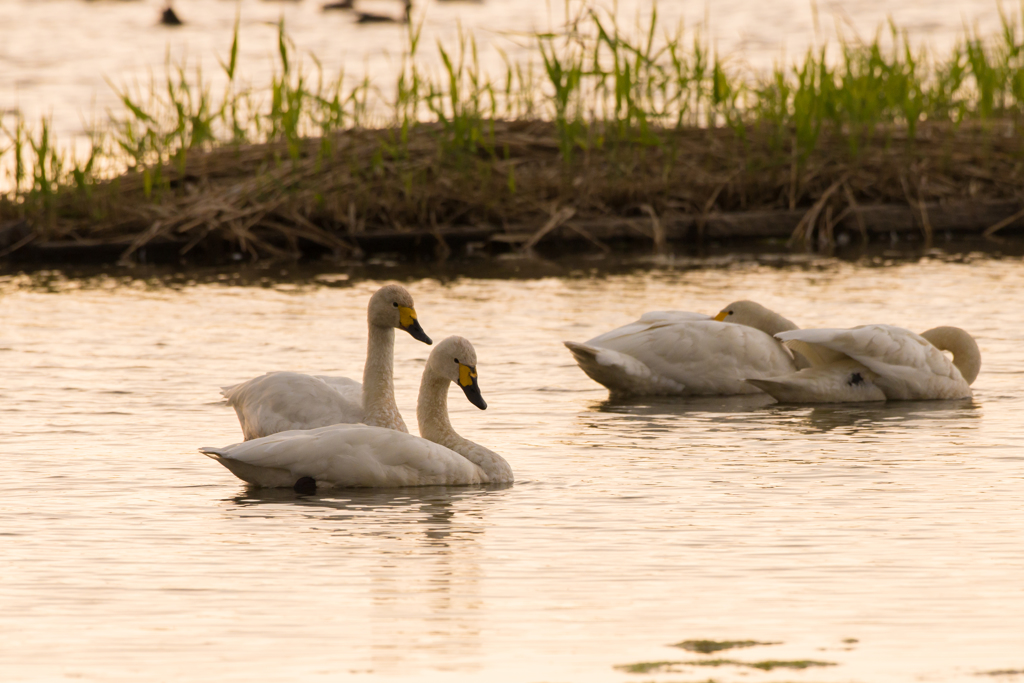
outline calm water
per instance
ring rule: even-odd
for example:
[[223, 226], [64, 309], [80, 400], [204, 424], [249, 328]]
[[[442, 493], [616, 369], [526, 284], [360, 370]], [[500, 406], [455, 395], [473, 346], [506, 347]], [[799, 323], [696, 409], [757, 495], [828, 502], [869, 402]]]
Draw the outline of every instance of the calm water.
[[[33, 122], [43, 115], [52, 116], [54, 128], [63, 141], [83, 133], [83, 127], [122, 108], [107, 80], [121, 87], [163, 76], [166, 56], [203, 65], [204, 79], [216, 82], [221, 71], [217, 59], [227, 57], [236, 15], [240, 17], [240, 78], [262, 88], [268, 83], [277, 50], [277, 21], [283, 17], [297, 53], [309, 68], [314, 54], [331, 77], [342, 69], [354, 79], [368, 73], [390, 94], [406, 35], [406, 27], [391, 25], [357, 25], [347, 12], [321, 12], [322, 0], [279, 2], [263, 0], [175, 0], [174, 5], [187, 25], [173, 29], [156, 24], [165, 0], [143, 0], [132, 2], [69, 0], [0, 0], [0, 112], [18, 110]], [[944, 52], [969, 24], [988, 36], [998, 28], [1000, 5], [1015, 13], [1018, 3], [995, 0], [774, 0], [718, 0], [658, 3], [659, 23], [668, 30], [682, 21], [689, 30], [699, 28], [733, 64], [761, 68], [802, 55], [808, 46], [834, 39], [839, 26], [846, 36], [870, 37], [890, 16], [915, 39]], [[563, 25], [565, 0], [485, 0], [479, 3], [415, 0], [415, 15], [423, 20], [420, 63], [440, 67], [434, 46], [438, 39], [454, 47], [460, 26], [477, 36], [482, 61], [497, 74], [505, 74], [496, 46], [518, 61], [540, 63], [523, 35]], [[628, 28], [651, 14], [651, 0], [596, 1], [595, 6], [618, 6], [621, 27]], [[357, 0], [360, 9], [398, 15], [402, 4], [396, 0]]]
[[[505, 489], [431, 488], [305, 496], [248, 488], [195, 448], [240, 440], [234, 412], [220, 401], [217, 388], [274, 368], [361, 375], [366, 300], [380, 282], [306, 273], [286, 284], [232, 285], [233, 279], [28, 276], [0, 276], [0, 450], [6, 470], [0, 518], [0, 675], [3, 681], [292, 680], [579, 682], [676, 681], [1014, 681], [1023, 676], [977, 677], [981, 671], [1024, 669], [1024, 458], [1020, 447], [1024, 272], [1020, 258], [966, 263], [931, 260], [880, 268], [831, 261], [781, 268], [742, 264], [725, 267], [511, 279], [407, 279], [425, 328], [435, 339], [458, 332], [476, 343], [486, 413], [452, 393], [453, 421], [459, 431], [507, 456], [518, 482]], [[808, 327], [888, 321], [919, 330], [943, 323], [964, 326], [976, 335], [985, 361], [973, 401], [841, 407], [782, 407], [760, 398], [614, 403], [574, 365], [560, 340], [583, 340], [655, 308], [714, 312], [735, 298], [755, 298]], [[688, 666], [673, 674], [629, 674], [613, 666], [645, 661], [702, 659], [667, 645], [690, 638], [747, 639], [782, 643], [721, 655], [743, 661], [812, 659], [837, 665], [800, 671]], [[413, 418], [416, 387], [428, 348], [401, 334], [395, 347], [398, 400], [408, 420]]]

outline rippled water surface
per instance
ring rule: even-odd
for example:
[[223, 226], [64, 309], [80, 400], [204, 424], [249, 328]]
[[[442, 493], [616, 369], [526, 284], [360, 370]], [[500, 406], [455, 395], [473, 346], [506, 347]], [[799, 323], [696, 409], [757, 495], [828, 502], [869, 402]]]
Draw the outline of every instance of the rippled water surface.
[[[255, 279], [104, 276], [73, 280], [53, 273], [0, 276], [0, 450], [5, 468], [0, 520], [0, 680], [433, 681], [910, 681], [1021, 680], [1012, 674], [978, 677], [981, 672], [1024, 670], [1024, 459], [1020, 445], [1024, 272], [1020, 259], [978, 259], [966, 264], [928, 260], [879, 268], [832, 261], [778, 268], [755, 265], [617, 272], [566, 271], [562, 276], [504, 279], [462, 277], [407, 279], [425, 329], [436, 339], [458, 332], [476, 343], [485, 413], [452, 394], [453, 423], [463, 434], [506, 455], [518, 477], [513, 487], [339, 492], [320, 497], [251, 489], [195, 448], [240, 440], [235, 415], [218, 397], [218, 387], [276, 368], [360, 376], [364, 351], [366, 301], [380, 281], [304, 272], [282, 284]], [[586, 339], [652, 309], [711, 311], [739, 298], [755, 298], [807, 327], [889, 322], [920, 330], [939, 324], [961, 325], [976, 335], [985, 361], [971, 401], [783, 408], [763, 398], [613, 402], [575, 366], [560, 341]], [[640, 662], [708, 660], [668, 645], [701, 638], [779, 642], [717, 656], [745, 662], [810, 659], [835, 666], [765, 671], [728, 664], [712, 668], [683, 663], [676, 673], [630, 673], [613, 667]], [[427, 347], [402, 334], [396, 344], [397, 399], [409, 421]]]

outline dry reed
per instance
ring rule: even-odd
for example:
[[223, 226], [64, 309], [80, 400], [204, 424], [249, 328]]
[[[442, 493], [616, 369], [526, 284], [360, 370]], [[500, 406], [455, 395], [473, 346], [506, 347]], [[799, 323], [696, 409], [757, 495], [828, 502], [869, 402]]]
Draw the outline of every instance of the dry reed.
[[[726, 68], [697, 37], [690, 48], [679, 31], [658, 39], [656, 14], [646, 32], [629, 37], [605, 16], [585, 6], [563, 32], [535, 36], [544, 71], [509, 64], [503, 78], [481, 74], [475, 45], [468, 37], [452, 48], [437, 46], [446, 70], [443, 79], [428, 78], [417, 64], [418, 29], [413, 25], [388, 119], [375, 128], [368, 81], [345, 90], [340, 79], [312, 78], [293, 65], [283, 24], [279, 36], [280, 68], [270, 87], [269, 107], [260, 110], [255, 93], [235, 86], [238, 31], [224, 66], [229, 85], [219, 98], [182, 66], [168, 67], [166, 82], [137, 93], [120, 92], [126, 110], [84, 160], [70, 158], [55, 146], [45, 123], [34, 133], [21, 121], [8, 128], [0, 156], [13, 159], [14, 191], [0, 198], [0, 226], [22, 226], [0, 237], [0, 255], [35, 242], [120, 243], [125, 258], [152, 241], [174, 242], [182, 253], [217, 245], [251, 255], [296, 257], [308, 243], [341, 254], [357, 253], [365, 236], [432, 235], [444, 249], [446, 235], [472, 234], [529, 247], [551, 235], [570, 235], [606, 250], [608, 236], [649, 239], [660, 249], [668, 239], [701, 239], [712, 217], [739, 212], [798, 212], [792, 243], [832, 245], [837, 225], [853, 222], [866, 235], [861, 208], [880, 205], [909, 207], [925, 238], [931, 238], [935, 207], [1019, 200], [1022, 170], [1019, 125], [1024, 107], [1024, 43], [1018, 37], [1020, 20], [1004, 15], [1003, 34], [992, 41], [969, 35], [946, 60], [930, 60], [896, 29], [868, 44], [843, 44], [838, 65], [830, 63], [824, 50], [762, 78], [743, 80]], [[125, 169], [109, 178], [96, 171], [118, 163]], [[991, 235], [1023, 216], [1010, 216], [989, 229]]]

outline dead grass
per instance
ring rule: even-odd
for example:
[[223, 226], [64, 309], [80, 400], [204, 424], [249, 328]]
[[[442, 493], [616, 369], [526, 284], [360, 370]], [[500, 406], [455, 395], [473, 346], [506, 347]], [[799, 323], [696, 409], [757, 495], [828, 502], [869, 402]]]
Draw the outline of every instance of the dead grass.
[[[489, 121], [489, 138], [472, 153], [449, 146], [439, 124], [414, 126], [402, 142], [398, 130], [350, 130], [322, 138], [305, 138], [297, 149], [289, 143], [230, 145], [190, 154], [184, 165], [169, 163], [158, 170], [165, 182], [154, 190], [137, 171], [95, 185], [88, 192], [70, 187], [56, 195], [46, 214], [30, 217], [35, 241], [126, 242], [125, 257], [154, 240], [178, 242], [182, 254], [205, 242], [225, 243], [253, 257], [298, 257], [307, 243], [347, 256], [358, 251], [358, 237], [370, 234], [435, 233], [439, 238], [470, 228], [535, 244], [563, 223], [598, 248], [608, 248], [586, 227], [621, 218], [636, 224], [637, 239], [658, 242], [658, 225], [680, 215], [695, 218], [697, 240], [702, 219], [727, 213], [798, 210], [804, 215], [793, 236], [796, 241], [832, 240], [832, 229], [857, 205], [910, 205], [926, 231], [930, 220], [924, 207], [1021, 199], [1024, 151], [1014, 123], [1004, 121], [964, 124], [921, 124], [912, 142], [900, 128], [880, 129], [854, 158], [845, 152], [844, 136], [823, 134], [814, 150], [800, 162], [775, 143], [774, 132], [748, 128], [741, 133], [731, 128], [682, 128], [657, 131], [658, 144], [623, 141], [587, 146], [568, 164], [562, 155], [555, 122]], [[18, 204], [0, 202], [0, 224], [20, 218]], [[590, 136], [607, 134], [596, 126]]]

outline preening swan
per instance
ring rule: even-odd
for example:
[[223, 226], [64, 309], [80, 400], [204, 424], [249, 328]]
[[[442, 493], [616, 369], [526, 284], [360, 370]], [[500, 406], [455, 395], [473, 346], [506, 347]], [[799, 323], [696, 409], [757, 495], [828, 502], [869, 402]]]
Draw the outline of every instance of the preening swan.
[[[938, 327], [919, 334], [896, 326], [876, 324], [846, 329], [820, 329], [788, 331], [775, 336], [788, 344], [796, 342], [822, 349], [821, 357], [832, 357], [827, 361], [797, 372], [770, 378], [753, 378], [748, 381], [780, 401], [808, 403], [884, 400], [958, 399], [972, 397], [970, 386], [979, 374], [981, 363], [980, 351], [974, 339], [964, 330], [954, 327]], [[952, 362], [942, 351], [953, 353]]]
[[394, 430], [364, 425], [340, 424], [303, 431], [289, 431], [221, 448], [201, 448], [201, 452], [216, 460], [246, 482], [267, 487], [299, 487], [305, 491], [313, 479], [317, 487], [390, 487], [432, 485], [460, 485], [513, 482], [511, 467], [500, 455], [458, 435], [451, 426], [447, 411], [447, 393], [452, 381], [460, 385], [469, 400], [482, 409], [486, 408], [478, 386], [475, 349], [462, 337], [449, 337], [438, 344], [429, 357], [423, 374], [417, 408], [417, 417], [424, 439]]
[[774, 397], [777, 401], [787, 403], [818, 403], [886, 401], [885, 393], [873, 382], [878, 376], [856, 361], [848, 358], [833, 363], [805, 369], [776, 378], [756, 379], [747, 379], [749, 383]]
[[610, 390], [611, 394], [722, 395], [758, 393], [758, 389], [744, 380], [794, 372], [798, 367], [792, 353], [771, 335], [796, 328], [795, 324], [761, 305], [750, 301], [738, 301], [729, 305], [713, 318], [697, 313], [666, 311], [646, 313], [639, 320], [596, 337], [584, 343], [563, 342], [587, 375]]
[[341, 423], [360, 423], [408, 432], [397, 406], [394, 395], [393, 368], [394, 329], [403, 329], [419, 341], [432, 344], [418, 322], [411, 295], [401, 285], [391, 284], [382, 287], [370, 297], [367, 311], [368, 331], [367, 354], [362, 383], [343, 377], [314, 376], [293, 372], [273, 372], [221, 390], [228, 403], [235, 408], [245, 439], [254, 439], [289, 430], [310, 429]]

